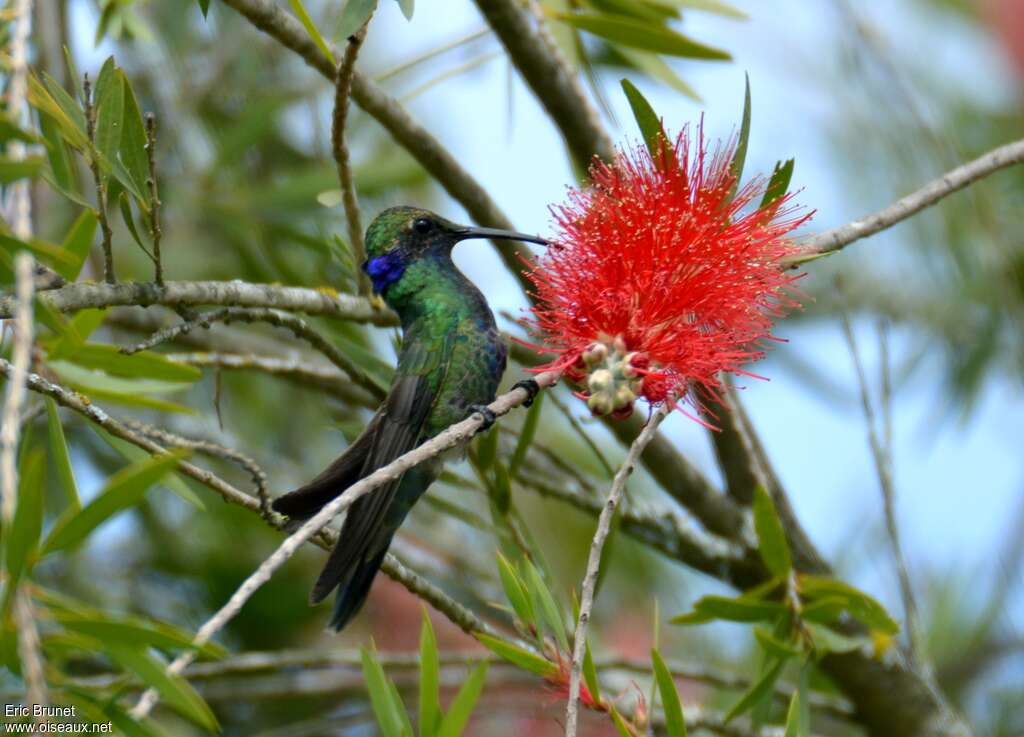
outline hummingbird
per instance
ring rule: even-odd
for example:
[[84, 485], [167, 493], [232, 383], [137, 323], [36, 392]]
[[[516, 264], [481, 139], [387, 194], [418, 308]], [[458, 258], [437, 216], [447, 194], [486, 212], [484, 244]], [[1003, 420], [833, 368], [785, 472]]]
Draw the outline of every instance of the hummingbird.
[[[428, 210], [404, 206], [387, 209], [376, 217], [365, 232], [366, 260], [362, 265], [375, 291], [399, 317], [403, 335], [395, 373], [387, 397], [363, 431], [329, 467], [307, 484], [274, 500], [272, 507], [296, 525], [308, 519], [353, 484], [476, 411], [484, 417], [483, 431], [496, 419], [487, 406], [493, 399], [507, 364], [507, 350], [485, 297], [454, 264], [451, 252], [459, 242], [471, 239], [511, 240], [547, 244], [542, 238], [512, 231], [458, 225]], [[338, 589], [330, 627], [339, 632], [361, 609], [395, 533], [415, 503], [441, 473], [443, 460], [437, 458], [408, 471], [401, 477], [356, 500], [349, 508], [337, 541], [309, 596], [314, 605]], [[528, 405], [538, 390], [537, 382], [528, 379], [515, 385], [528, 391]]]

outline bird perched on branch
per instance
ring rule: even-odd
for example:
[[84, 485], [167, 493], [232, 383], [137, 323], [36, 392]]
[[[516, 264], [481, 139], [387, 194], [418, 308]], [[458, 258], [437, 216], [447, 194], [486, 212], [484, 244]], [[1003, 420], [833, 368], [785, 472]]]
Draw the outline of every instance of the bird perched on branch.
[[[308, 484], [274, 500], [273, 509], [295, 521], [306, 520], [356, 482], [476, 411], [483, 414], [486, 428], [495, 420], [486, 405], [492, 401], [506, 366], [507, 351], [484, 296], [455, 266], [450, 255], [455, 245], [463, 240], [484, 238], [548, 243], [541, 238], [511, 231], [459, 226], [427, 210], [399, 206], [380, 213], [367, 229], [365, 270], [375, 290], [399, 316], [403, 333], [397, 368], [387, 397], [363, 432], [338, 459]], [[337, 587], [338, 593], [330, 626], [339, 632], [361, 608], [393, 537], [413, 505], [440, 473], [442, 462], [435, 458], [355, 501], [349, 509], [336, 544], [311, 593], [311, 603], [318, 603]], [[534, 396], [538, 384], [529, 380], [518, 383]]]

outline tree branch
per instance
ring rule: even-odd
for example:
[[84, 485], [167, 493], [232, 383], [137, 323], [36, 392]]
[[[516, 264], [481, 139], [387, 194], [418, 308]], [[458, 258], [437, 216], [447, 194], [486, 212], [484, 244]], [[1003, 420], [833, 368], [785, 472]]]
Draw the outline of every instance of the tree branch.
[[803, 243], [804, 251], [791, 257], [787, 262], [790, 267], [841, 250], [851, 243], [884, 230], [934, 204], [946, 197], [1002, 169], [1024, 162], [1024, 139], [998, 147], [973, 160], [950, 171], [887, 207], [872, 214], [812, 237]]
[[[121, 282], [116, 284], [76, 283], [40, 294], [40, 300], [58, 312], [72, 312], [84, 309], [117, 306], [139, 306], [162, 305], [172, 307], [210, 305], [226, 305], [242, 307], [263, 307], [297, 311], [312, 315], [322, 315], [383, 326], [397, 325], [397, 318], [389, 311], [376, 308], [366, 299], [346, 294], [335, 294], [313, 289], [241, 282], [197, 281], [168, 281], [162, 286], [150, 283]], [[14, 300], [8, 297], [0, 299], [0, 319], [13, 316]]]
[[348, 230], [350, 245], [354, 259], [359, 294], [367, 296], [371, 295], [371, 285], [361, 267], [366, 258], [360, 213], [350, 161], [350, 157], [345, 132], [353, 76], [355, 72], [355, 62], [367, 32], [365, 23], [348, 41], [344, 54], [336, 73], [334, 110], [332, 124], [332, 149], [337, 166]]

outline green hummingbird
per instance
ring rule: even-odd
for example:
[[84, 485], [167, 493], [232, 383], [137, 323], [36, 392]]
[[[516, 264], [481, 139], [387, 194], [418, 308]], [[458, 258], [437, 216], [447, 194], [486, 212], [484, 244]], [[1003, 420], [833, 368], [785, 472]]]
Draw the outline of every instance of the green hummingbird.
[[[272, 509], [289, 517], [293, 524], [311, 517], [351, 485], [476, 411], [485, 417], [484, 430], [495, 420], [486, 406], [492, 401], [506, 367], [507, 351], [484, 296], [457, 268], [450, 257], [457, 242], [480, 238], [525, 241], [546, 245], [539, 237], [509, 231], [458, 225], [429, 211], [411, 207], [394, 207], [381, 212], [368, 227], [365, 238], [367, 259], [362, 268], [370, 278], [374, 290], [399, 316], [403, 335], [396, 371], [387, 397], [365, 429], [338, 459], [308, 484], [274, 500]], [[417, 500], [440, 474], [443, 461], [436, 459], [407, 472], [402, 477], [355, 501], [349, 508], [337, 542], [309, 597], [315, 605], [337, 587], [338, 592], [330, 626], [339, 632], [361, 608], [394, 535]], [[538, 388], [533, 379], [516, 384], [528, 390], [531, 401]]]

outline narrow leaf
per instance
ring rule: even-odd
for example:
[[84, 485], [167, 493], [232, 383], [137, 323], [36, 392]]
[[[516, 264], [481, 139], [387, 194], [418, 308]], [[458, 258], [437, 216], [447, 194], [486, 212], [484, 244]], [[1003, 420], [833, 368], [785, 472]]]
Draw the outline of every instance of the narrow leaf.
[[169, 472], [185, 454], [179, 450], [163, 456], [152, 457], [123, 469], [110, 478], [96, 498], [80, 511], [69, 510], [56, 521], [43, 547], [43, 555], [76, 547], [98, 526], [115, 514], [138, 503], [149, 488]]
[[788, 707], [784, 733], [783, 737], [798, 737], [801, 733], [801, 695], [799, 689], [793, 693]]
[[[91, 610], [82, 611], [63, 609], [56, 614], [56, 618], [66, 630], [104, 642], [112, 642], [133, 648], [151, 647], [167, 651], [194, 649], [193, 644], [194, 635], [184, 630], [165, 623], [145, 620], [141, 618], [122, 615], [113, 615], [106, 612]], [[223, 647], [214, 643], [208, 643], [197, 650], [206, 657], [216, 658], [222, 657], [227, 654]]]
[[732, 188], [733, 195], [738, 188], [742, 177], [748, 145], [751, 119], [751, 97], [749, 79], [749, 75], [745, 75], [745, 83], [744, 106], [742, 116], [740, 132], [730, 169], [734, 177]]
[[210, 0], [198, 0], [199, 6], [204, 19], [207, 17], [210, 5]]
[[67, 496], [70, 509], [77, 510], [81, 508], [80, 498], [76, 481], [74, 476], [68, 448], [58, 413], [56, 402], [51, 397], [46, 397], [45, 401], [47, 413], [51, 468], [55, 468], [63, 490]]
[[727, 722], [751, 709], [770, 692], [779, 676], [786, 661], [779, 659], [766, 669], [759, 678], [740, 698], [730, 709], [725, 716]]
[[336, 64], [330, 47], [321, 35], [304, 6], [302, 0], [288, 0], [293, 11], [299, 19], [314, 42], [331, 62], [332, 64]]
[[369, 21], [377, 7], [378, 0], [347, 0], [337, 21], [334, 37], [337, 40], [345, 40], [352, 36], [365, 24]]
[[848, 613], [866, 625], [887, 634], [896, 634], [899, 630], [899, 625], [878, 601], [867, 594], [845, 583], [822, 576], [801, 575], [799, 581], [801, 591], [807, 599], [830, 598], [842, 600]]
[[785, 533], [773, 501], [767, 491], [760, 485], [755, 489], [752, 507], [755, 527], [759, 543], [759, 552], [766, 566], [776, 577], [787, 577], [792, 567], [791, 555]]
[[71, 355], [63, 358], [85, 368], [103, 371], [111, 375], [135, 379], [149, 379], [167, 382], [194, 382], [201, 378], [202, 374], [200, 370], [193, 366], [171, 360], [159, 353], [151, 351], [143, 351], [129, 355], [120, 352], [119, 348], [110, 344], [88, 343], [81, 346]]
[[562, 614], [551, 592], [541, 577], [537, 569], [527, 558], [524, 560], [526, 581], [535, 602], [535, 609], [539, 609], [541, 616], [551, 630], [562, 652], [569, 652], [568, 639]]
[[499, 553], [497, 557], [500, 578], [507, 598], [518, 618], [526, 625], [536, 626], [535, 615], [527, 587], [509, 560]]
[[672, 618], [670, 621], [675, 624], [699, 624], [715, 620], [742, 622], [771, 621], [786, 611], [785, 606], [777, 602], [753, 600], [741, 597], [735, 598], [716, 596], [705, 596], [696, 602], [692, 612]]
[[61, 245], [62, 250], [66, 253], [69, 258], [68, 262], [56, 265], [55, 270], [68, 281], [77, 280], [91, 247], [98, 221], [95, 212], [90, 209], [85, 209], [70, 228]]
[[687, 37], [663, 25], [625, 17], [583, 13], [576, 14], [556, 13], [555, 17], [559, 20], [589, 33], [599, 36], [611, 42], [652, 52], [686, 58], [696, 58], [710, 60], [730, 60], [732, 55], [724, 51], [705, 45]]
[[362, 668], [373, 711], [384, 737], [402, 737], [402, 718], [397, 712], [390, 690], [388, 680], [380, 663], [368, 649], [364, 648], [361, 653], [362, 661]]
[[420, 673], [419, 696], [419, 737], [435, 737], [441, 716], [439, 696], [439, 662], [436, 638], [428, 612], [425, 605], [422, 609], [422, 622], [420, 640]]
[[148, 178], [147, 138], [140, 108], [129, 81], [123, 71], [117, 70], [123, 90], [123, 109], [122, 136], [119, 151], [119, 159], [125, 169], [119, 178], [136, 197], [140, 207], [148, 211], [146, 182]]
[[655, 680], [662, 699], [668, 737], [686, 737], [686, 727], [681, 704], [674, 680], [669, 670], [657, 650], [653, 649], [651, 653]]
[[402, 12], [406, 19], [411, 21], [414, 13], [415, 4], [415, 0], [396, 0]]
[[524, 459], [534, 439], [540, 418], [544, 397], [542, 392], [535, 399], [528, 411], [523, 423], [518, 441], [508, 467], [508, 475], [514, 479], [517, 469]]
[[45, 492], [44, 483], [45, 455], [42, 449], [37, 448], [25, 456], [19, 466], [19, 483], [17, 505], [12, 525], [7, 532], [6, 547], [6, 566], [10, 578], [6, 586], [8, 591], [13, 590], [13, 586], [31, 567], [42, 529]]
[[486, 661], [478, 664], [461, 687], [454, 698], [437, 731], [437, 737], [461, 737], [484, 686], [488, 665]]
[[534, 653], [495, 637], [484, 634], [476, 634], [475, 636], [478, 641], [496, 655], [518, 667], [547, 679], [557, 676], [559, 670], [557, 665]]
[[638, 89], [628, 79], [622, 79], [620, 83], [630, 105], [636, 122], [640, 130], [650, 154], [655, 161], [659, 160], [661, 152], [667, 141], [662, 123], [650, 104]]
[[801, 654], [800, 648], [792, 643], [786, 642], [774, 635], [763, 627], [757, 625], [754, 629], [754, 635], [762, 649], [769, 655], [780, 657], [791, 657]]
[[767, 210], [775, 203], [785, 196], [790, 183], [794, 167], [794, 159], [789, 159], [785, 162], [779, 162], [776, 164], [758, 209]]
[[28, 178], [34, 178], [39, 174], [43, 167], [45, 159], [40, 156], [30, 156], [20, 159], [14, 159], [0, 156], [0, 184], [9, 184], [18, 180]]
[[72, 166], [71, 158], [64, 140], [60, 132], [60, 126], [52, 116], [41, 112], [39, 116], [40, 129], [43, 139], [50, 168], [50, 176], [54, 186], [60, 193], [73, 200], [80, 198], [78, 193]]
[[168, 674], [164, 663], [141, 649], [107, 641], [103, 643], [103, 650], [125, 669], [134, 673], [147, 685], [156, 689], [164, 700], [183, 715], [191, 719], [211, 732], [219, 731], [216, 717], [202, 698], [184, 678]]
[[589, 640], [585, 644], [584, 658], [582, 665], [582, 672], [586, 686], [594, 700], [599, 705], [602, 700], [600, 690], [600, 685], [597, 670], [592, 655]]
[[119, 206], [123, 221], [128, 229], [131, 236], [138, 246], [148, 254], [149, 252], [143, 243], [136, 227], [133, 214], [131, 208], [130, 199], [126, 191], [122, 191], [119, 195], [118, 200]]
[[629, 726], [625, 720], [620, 714], [614, 705], [610, 705], [610, 713], [615, 727], [620, 737], [636, 737], [636, 733]]
[[109, 159], [113, 160], [116, 156], [121, 142], [121, 133], [123, 125], [124, 88], [117, 77], [104, 80], [102, 72], [97, 84], [95, 143], [98, 150]]

